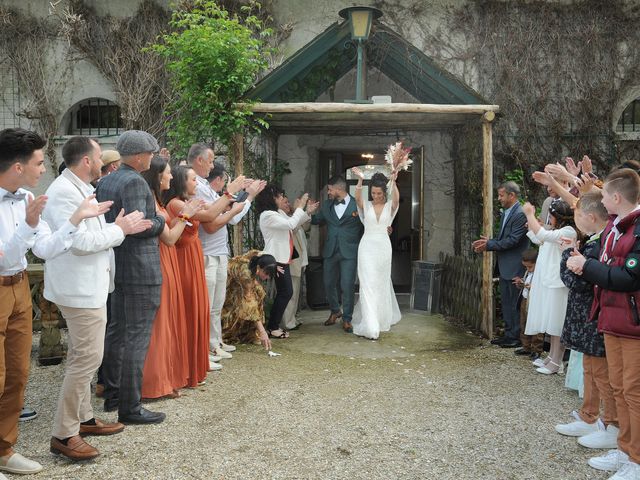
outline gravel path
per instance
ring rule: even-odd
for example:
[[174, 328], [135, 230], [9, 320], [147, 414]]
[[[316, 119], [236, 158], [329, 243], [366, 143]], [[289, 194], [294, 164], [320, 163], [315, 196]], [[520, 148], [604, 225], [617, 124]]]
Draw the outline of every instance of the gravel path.
[[[167, 420], [159, 426], [130, 427], [116, 437], [88, 437], [103, 454], [93, 462], [75, 465], [48, 453], [51, 424], [64, 367], [37, 367], [34, 361], [27, 394], [27, 403], [39, 412], [38, 418], [22, 425], [18, 451], [43, 463], [45, 471], [30, 478], [73, 479], [543, 479], [605, 479], [609, 475], [591, 469], [585, 462], [595, 452], [582, 448], [572, 439], [555, 434], [553, 424], [570, 420], [568, 413], [581, 404], [575, 392], [564, 389], [564, 377], [538, 375], [527, 361], [457, 329], [439, 318], [405, 314], [401, 323], [375, 343], [320, 326], [327, 312], [306, 312], [305, 325], [288, 340], [274, 342], [274, 350], [283, 355], [270, 359], [258, 346], [241, 346], [221, 372], [211, 373], [205, 386], [185, 392], [182, 398], [148, 403], [147, 408], [167, 412]], [[105, 414], [96, 401], [96, 416], [114, 421], [115, 414]]]

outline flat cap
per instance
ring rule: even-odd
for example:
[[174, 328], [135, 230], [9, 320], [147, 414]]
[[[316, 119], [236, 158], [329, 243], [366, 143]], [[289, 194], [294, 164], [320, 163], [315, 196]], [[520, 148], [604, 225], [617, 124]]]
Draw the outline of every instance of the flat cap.
[[103, 150], [101, 155], [101, 159], [103, 163], [103, 166], [106, 166], [121, 159], [121, 157], [117, 150]]
[[155, 137], [145, 131], [133, 130], [129, 130], [122, 133], [119, 138], [116, 145], [116, 149], [120, 154], [122, 156], [128, 156], [135, 155], [140, 153], [155, 152], [159, 151], [159, 145]]

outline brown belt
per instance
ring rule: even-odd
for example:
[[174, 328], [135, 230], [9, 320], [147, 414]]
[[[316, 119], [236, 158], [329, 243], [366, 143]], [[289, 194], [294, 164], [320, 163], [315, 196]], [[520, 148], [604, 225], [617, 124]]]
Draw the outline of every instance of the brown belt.
[[23, 270], [11, 276], [0, 276], [0, 286], [9, 286], [14, 285], [22, 281], [26, 276], [26, 272]]

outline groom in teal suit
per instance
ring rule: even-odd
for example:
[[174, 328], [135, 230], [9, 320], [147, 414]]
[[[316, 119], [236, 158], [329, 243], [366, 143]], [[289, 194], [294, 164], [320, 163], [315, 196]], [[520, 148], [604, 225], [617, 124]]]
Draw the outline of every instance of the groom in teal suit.
[[[347, 185], [345, 179], [341, 176], [334, 176], [329, 181], [327, 187], [329, 200], [325, 201], [317, 214], [312, 216], [312, 224], [326, 224], [328, 233], [323, 251], [323, 276], [326, 295], [332, 312], [324, 324], [328, 326], [336, 323], [337, 319], [342, 318], [344, 332], [353, 333], [351, 322], [354, 305], [354, 294], [357, 269], [357, 257], [359, 243], [363, 233], [363, 226], [358, 214], [355, 199], [347, 193]], [[342, 308], [341, 312], [338, 291], [338, 277], [340, 281], [340, 287], [342, 294]]]

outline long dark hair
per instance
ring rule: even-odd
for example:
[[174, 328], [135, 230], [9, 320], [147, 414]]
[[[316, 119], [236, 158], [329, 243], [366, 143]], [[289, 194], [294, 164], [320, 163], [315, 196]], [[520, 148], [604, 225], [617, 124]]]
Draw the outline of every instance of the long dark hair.
[[252, 275], [255, 276], [257, 271], [257, 267], [260, 267], [262, 271], [266, 272], [272, 279], [275, 275], [277, 266], [275, 258], [269, 254], [263, 254], [261, 255], [257, 255], [251, 258], [249, 264], [249, 269]]
[[186, 185], [189, 170], [191, 170], [191, 167], [181, 165], [172, 167], [171, 171], [173, 178], [169, 189], [163, 192], [163, 201], [166, 206], [174, 197], [184, 201], [188, 200]]
[[170, 160], [166, 157], [155, 154], [151, 161], [149, 169], [141, 173], [141, 174], [148, 184], [154, 195], [158, 203], [162, 206], [164, 206], [162, 199], [163, 192], [161, 190], [161, 177], [169, 161]]
[[387, 194], [387, 187], [388, 179], [383, 173], [377, 172], [372, 175], [370, 181], [369, 196], [369, 200], [372, 200], [371, 190], [375, 187], [381, 188], [386, 200]]
[[277, 211], [278, 209], [275, 199], [279, 196], [285, 194], [284, 190], [280, 187], [274, 184], [268, 184], [255, 198], [255, 206], [256, 212], [258, 216], [264, 211]]

